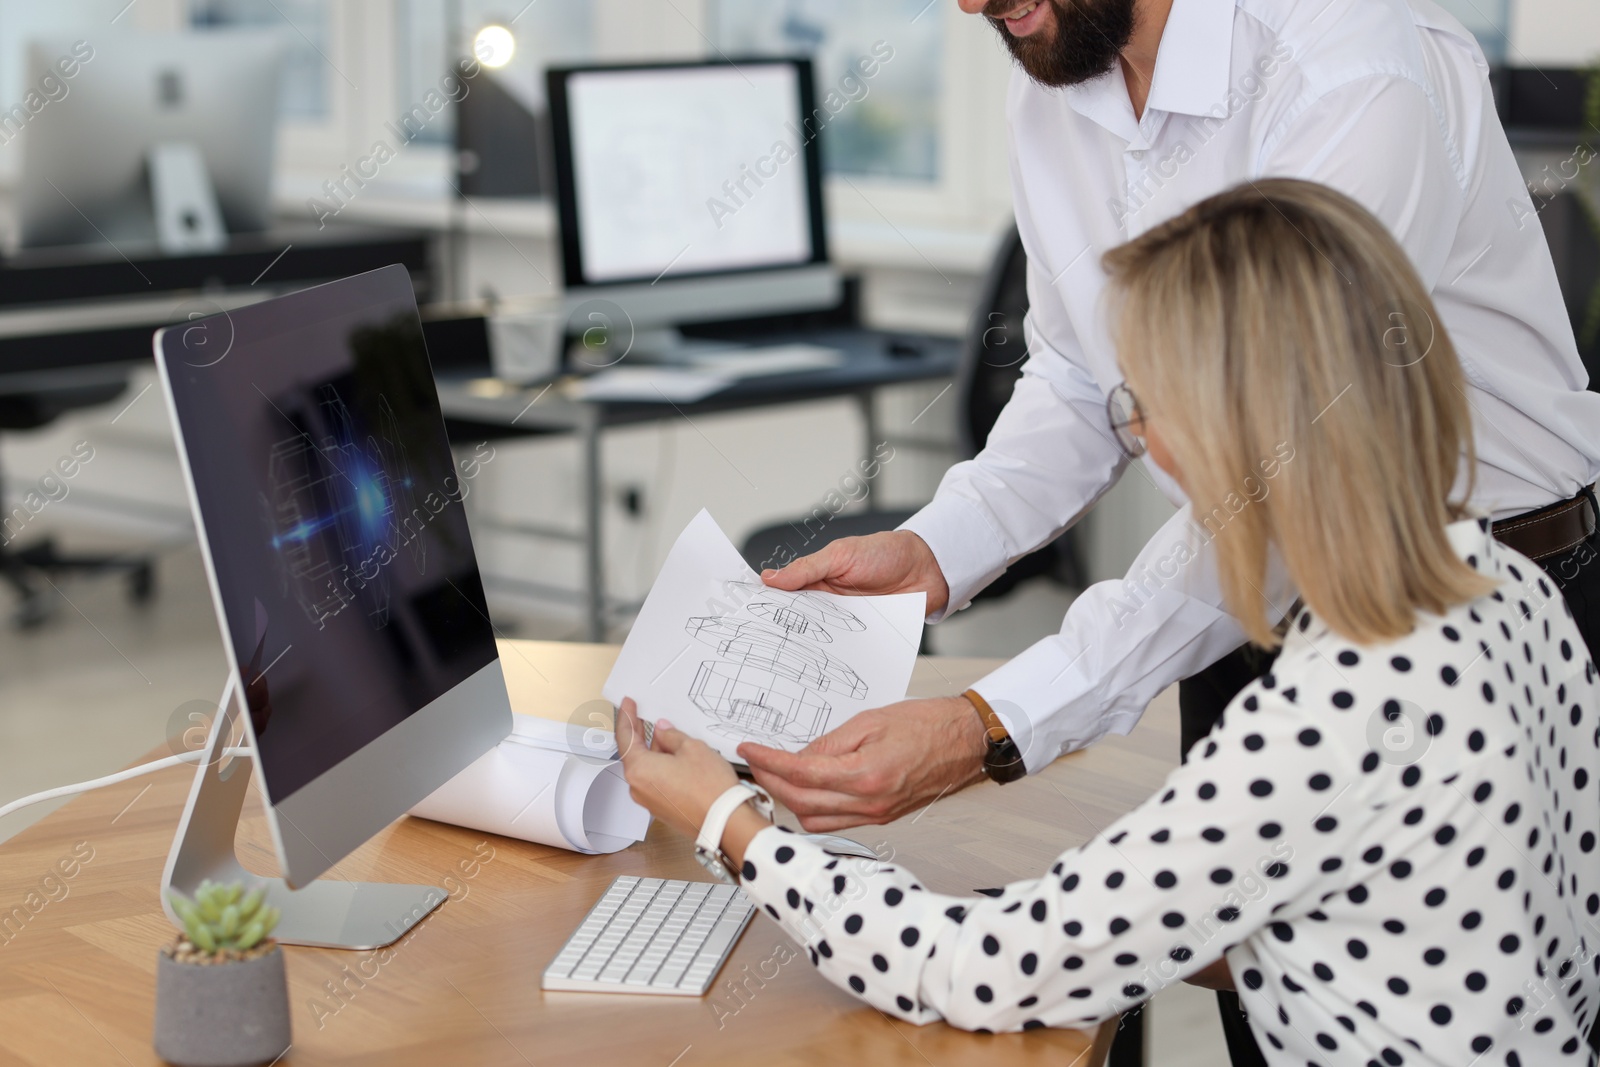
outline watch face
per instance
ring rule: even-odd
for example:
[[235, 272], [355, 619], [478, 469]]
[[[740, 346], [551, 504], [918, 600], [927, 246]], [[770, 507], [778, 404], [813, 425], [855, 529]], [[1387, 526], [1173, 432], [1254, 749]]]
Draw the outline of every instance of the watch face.
[[695, 857], [700, 864], [717, 879], [725, 883], [733, 884], [734, 880], [718, 854], [705, 849], [697, 845], [695, 849]]
[[987, 775], [997, 783], [1004, 784], [1026, 777], [1026, 766], [1016, 745], [1011, 739], [1000, 742], [990, 741], [984, 764]]

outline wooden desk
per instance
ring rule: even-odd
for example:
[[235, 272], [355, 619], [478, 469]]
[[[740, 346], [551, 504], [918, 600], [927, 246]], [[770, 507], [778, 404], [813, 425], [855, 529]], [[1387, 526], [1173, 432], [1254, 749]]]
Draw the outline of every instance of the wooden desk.
[[[1099, 1067], [1111, 1035], [1053, 1031], [987, 1036], [894, 1021], [823, 981], [764, 914], [751, 924], [711, 993], [702, 999], [542, 992], [541, 971], [611, 879], [626, 873], [705, 880], [686, 838], [657, 823], [642, 844], [609, 856], [590, 857], [418, 819], [402, 819], [337, 866], [336, 874], [355, 879], [425, 881], [449, 888], [452, 899], [395, 946], [376, 954], [288, 948], [295, 1042], [283, 1064], [639, 1065], [647, 1067], [848, 1063], [938, 1067], [993, 1063]], [[0, 847], [0, 930], [0, 1064], [125, 1066], [157, 1064], [151, 1046], [156, 953], [173, 932], [159, 910], [156, 885], [193, 772], [185, 767], [83, 796]], [[934, 890], [962, 893], [1039, 872], [1061, 848], [1084, 840], [1153, 791], [1176, 760], [1176, 701], [1169, 692], [1130, 738], [1113, 738], [1004, 790], [985, 782], [890, 826], [853, 833], [868, 845], [887, 845]], [[595, 697], [617, 651], [610, 646], [506, 641], [501, 648], [514, 707], [561, 720]], [[920, 696], [958, 692], [994, 665], [989, 661], [930, 658], [920, 662], [911, 690]], [[253, 790], [241, 834], [241, 853], [250, 867], [267, 872], [273, 866], [264, 820]], [[93, 857], [65, 882], [45, 877], [75, 849]], [[729, 989], [734, 978], [746, 983], [739, 999]], [[28, 916], [18, 929], [15, 906]]]

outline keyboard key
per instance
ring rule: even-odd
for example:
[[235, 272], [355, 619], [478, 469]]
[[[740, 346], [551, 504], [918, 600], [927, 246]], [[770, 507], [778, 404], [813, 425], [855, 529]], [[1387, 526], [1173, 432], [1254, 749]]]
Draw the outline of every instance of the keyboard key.
[[733, 942], [742, 930], [744, 923], [742, 918], [719, 921], [696, 955], [694, 961], [683, 976], [680, 985], [699, 985], [709, 980], [714, 972], [719, 969]]
[[616, 880], [593, 908], [569, 941], [549, 967], [547, 973], [562, 977], [567, 977], [595, 944], [605, 930], [608, 923], [617, 913], [639, 882], [636, 876], [626, 876]]
[[698, 995], [708, 987], [751, 918], [754, 909], [745, 895], [732, 885], [627, 876], [614, 881], [544, 971], [544, 988], [557, 989]]
[[663, 886], [655, 894], [648, 907], [635, 924], [600, 975], [600, 980], [610, 982], [621, 981], [626, 977], [648, 945], [660, 930], [678, 896], [682, 894], [682, 886]]

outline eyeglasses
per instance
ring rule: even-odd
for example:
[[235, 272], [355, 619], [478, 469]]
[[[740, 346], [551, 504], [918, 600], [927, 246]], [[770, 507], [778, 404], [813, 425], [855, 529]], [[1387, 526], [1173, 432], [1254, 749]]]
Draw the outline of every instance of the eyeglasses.
[[1146, 444], [1142, 436], [1145, 417], [1135, 396], [1127, 384], [1123, 383], [1112, 389], [1107, 398], [1107, 417], [1118, 443], [1127, 458], [1136, 459], [1145, 454]]

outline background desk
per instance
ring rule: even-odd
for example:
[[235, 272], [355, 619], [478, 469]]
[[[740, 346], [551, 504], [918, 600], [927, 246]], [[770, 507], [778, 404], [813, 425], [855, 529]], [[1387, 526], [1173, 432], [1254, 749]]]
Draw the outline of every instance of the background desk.
[[[644, 842], [614, 855], [590, 857], [418, 819], [403, 819], [337, 866], [335, 875], [355, 879], [431, 881], [451, 890], [451, 900], [385, 955], [296, 948], [287, 950], [295, 1042], [283, 1064], [611, 1065], [780, 1067], [840, 1063], [914, 1067], [1005, 1064], [1098, 1067], [1110, 1037], [1051, 1030], [989, 1036], [894, 1021], [825, 982], [768, 918], [758, 914], [705, 999], [541, 992], [541, 971], [612, 878], [626, 873], [705, 880], [687, 838], [657, 823]], [[160, 912], [156, 889], [192, 772], [180, 768], [82, 797], [0, 847], [0, 917], [11, 912], [80, 841], [94, 850], [62, 899], [47, 904], [18, 931], [0, 932], [0, 1061], [41, 1067], [155, 1064], [151, 1043], [156, 952], [174, 933]], [[1004, 788], [983, 783], [887, 827], [863, 827], [852, 834], [866, 844], [888, 847], [933, 890], [962, 893], [1040, 872], [1063, 847], [1082, 842], [1154, 791], [1173, 764], [1178, 729], [1175, 691], [1159, 697], [1136, 732], [1062, 759], [1041, 774]], [[504, 642], [501, 654], [517, 710], [563, 719], [596, 695], [617, 650], [613, 647], [543, 642]], [[919, 696], [958, 692], [995, 665], [990, 661], [929, 658], [920, 661], [911, 688]], [[244, 861], [260, 871], [271, 867], [266, 828], [253, 790], [241, 836]], [[727, 980], [755, 972], [787, 945], [794, 956], [769, 980], [741, 1003], [728, 992]]]
[[[951, 377], [957, 370], [961, 345], [957, 339], [879, 332], [852, 326], [734, 338], [765, 346], [799, 342], [838, 348], [846, 357], [838, 367], [741, 379], [722, 391], [695, 403], [592, 402], [569, 398], [560, 384], [522, 387], [491, 378], [439, 375], [438, 389], [450, 439], [456, 444], [559, 432], [579, 437], [584, 493], [583, 521], [579, 530], [474, 515], [474, 520], [487, 528], [577, 544], [584, 556], [583, 597], [587, 637], [593, 641], [604, 640], [607, 616], [636, 606], [612, 601], [607, 595], [602, 563], [603, 476], [599, 440], [607, 428], [700, 417], [781, 404], [837, 398], [855, 398], [862, 415], [867, 460], [881, 440], [875, 416], [874, 395], [881, 387]], [[485, 580], [540, 596], [560, 595], [560, 591], [493, 574]]]
[[30, 386], [27, 375], [102, 368], [152, 362], [151, 336], [156, 328], [325, 281], [401, 262], [410, 271], [422, 302], [431, 292], [431, 252], [426, 234], [347, 225], [326, 228], [295, 226], [231, 237], [226, 248], [217, 252], [171, 255], [125, 246], [122, 250], [101, 246], [28, 249], [0, 259], [0, 383], [15, 392]]

